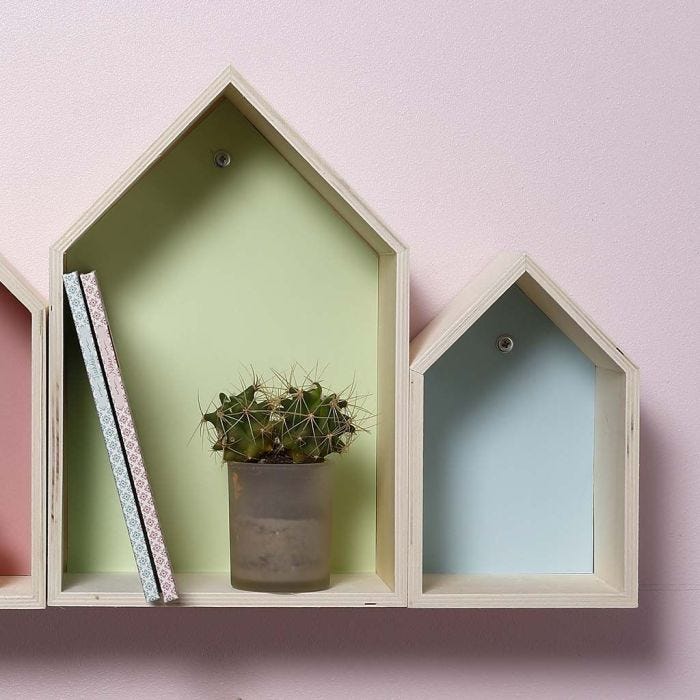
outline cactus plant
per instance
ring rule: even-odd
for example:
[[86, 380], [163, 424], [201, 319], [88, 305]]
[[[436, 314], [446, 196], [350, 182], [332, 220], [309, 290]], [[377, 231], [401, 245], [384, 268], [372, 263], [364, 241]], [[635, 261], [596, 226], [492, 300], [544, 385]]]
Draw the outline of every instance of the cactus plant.
[[367, 431], [366, 423], [369, 416], [360, 405], [352, 386], [343, 392], [329, 393], [318, 380], [306, 376], [303, 382], [296, 382], [294, 368], [286, 375], [274, 371], [275, 383], [271, 385], [264, 384], [254, 374], [251, 382], [237, 394], [220, 393], [218, 405], [203, 415], [202, 422], [210, 428], [213, 451], [222, 453], [223, 462], [310, 463], [323, 462], [329, 455], [346, 451], [359, 432]]

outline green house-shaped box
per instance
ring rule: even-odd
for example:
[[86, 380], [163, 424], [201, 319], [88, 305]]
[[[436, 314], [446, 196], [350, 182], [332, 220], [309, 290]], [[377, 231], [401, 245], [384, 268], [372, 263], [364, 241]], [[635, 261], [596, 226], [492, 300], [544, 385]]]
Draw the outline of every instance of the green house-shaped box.
[[[52, 449], [49, 603], [53, 605], [140, 605], [144, 602], [61, 283], [61, 274], [69, 270], [97, 271], [180, 596], [180, 606], [349, 606], [406, 604], [408, 355], [408, 260], [406, 248], [286, 123], [233, 70], [228, 68], [52, 249], [51, 401]], [[281, 595], [236, 591], [229, 583], [226, 475], [197, 432], [201, 406], [236, 383], [246, 365], [260, 372], [293, 364], [324, 368], [325, 382], [343, 387], [354, 381], [377, 417], [375, 428], [335, 462], [333, 573], [331, 589], [317, 593]]]

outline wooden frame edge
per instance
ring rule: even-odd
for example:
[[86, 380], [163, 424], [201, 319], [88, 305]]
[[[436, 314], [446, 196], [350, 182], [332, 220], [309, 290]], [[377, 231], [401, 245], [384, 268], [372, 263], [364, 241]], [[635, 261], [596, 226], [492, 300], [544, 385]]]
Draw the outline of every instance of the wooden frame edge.
[[624, 593], [616, 594], [584, 594], [508, 595], [501, 594], [487, 595], [461, 595], [421, 594], [411, 607], [424, 609], [449, 608], [474, 609], [592, 609], [638, 608], [638, 597]]
[[46, 474], [47, 461], [46, 404], [47, 388], [46, 383], [47, 361], [47, 302], [4, 257], [0, 255], [0, 281], [10, 292], [31, 314], [31, 466], [31, 595], [2, 595], [0, 590], [0, 609], [44, 608], [46, 604]]
[[181, 603], [159, 604], [152, 605], [145, 602], [141, 594], [125, 593], [106, 594], [72, 593], [63, 591], [51, 600], [50, 607], [115, 607], [169, 609], [197, 608], [367, 608], [406, 607], [404, 597], [397, 593], [390, 593], [373, 595], [351, 594], [336, 594], [332, 596], [305, 594], [310, 597], [283, 600], [276, 598], [256, 597], [242, 598], [228, 594], [198, 593], [181, 596]]

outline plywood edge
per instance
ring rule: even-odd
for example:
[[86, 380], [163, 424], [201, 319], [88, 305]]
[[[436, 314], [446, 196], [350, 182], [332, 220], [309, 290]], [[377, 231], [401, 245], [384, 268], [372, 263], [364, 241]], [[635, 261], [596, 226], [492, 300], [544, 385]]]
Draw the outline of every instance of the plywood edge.
[[39, 609], [45, 607], [45, 601], [43, 593], [43, 580], [40, 581], [36, 575], [30, 576], [0, 576], [0, 609]]
[[63, 363], [63, 304], [62, 289], [63, 253], [54, 247], [50, 252], [50, 285], [48, 403], [48, 458], [49, 462], [47, 492], [47, 597], [49, 606], [55, 603], [60, 594], [62, 583], [63, 561], [63, 458], [61, 446], [61, 436], [63, 397], [62, 369]]
[[532, 608], [548, 609], [561, 608], [569, 609], [586, 608], [610, 609], [617, 608], [638, 608], [637, 599], [624, 594], [558, 595], [483, 595], [463, 596], [435, 595], [422, 595], [411, 604], [413, 608], [453, 608], [496, 609], [515, 608], [519, 609]]
[[578, 574], [489, 576], [483, 575], [465, 576], [450, 574], [435, 574], [424, 577], [428, 582], [425, 590], [413, 600], [413, 607], [498, 608], [624, 608], [637, 607], [637, 596], [628, 591], [616, 589], [595, 574]]
[[48, 343], [47, 330], [48, 314], [47, 309], [43, 308], [33, 315], [32, 348], [32, 459], [31, 494], [32, 511], [31, 516], [31, 567], [33, 586], [32, 596], [38, 607], [44, 607], [46, 599], [46, 571], [47, 537], [46, 522], [47, 500], [47, 402], [47, 361]]
[[48, 305], [44, 298], [19, 272], [4, 256], [0, 255], [0, 282], [33, 314], [42, 313]]
[[45, 609], [46, 607], [45, 601], [41, 595], [37, 594], [29, 597], [21, 596], [17, 597], [11, 596], [4, 598], [0, 598], [0, 610], [11, 610], [34, 609]]
[[[547, 294], [554, 303], [552, 304], [523, 279], [519, 284], [520, 287], [557, 326], [596, 364], [610, 369], [615, 368], [631, 373], [637, 370], [636, 365], [579, 305], [529, 256], [525, 255], [523, 260], [524, 264], [524, 272], [534, 280], [537, 287]], [[567, 317], [574, 323], [567, 323]]]
[[194, 593], [181, 595], [178, 603], [163, 605], [150, 605], [143, 600], [143, 596], [136, 594], [125, 594], [73, 593], [63, 592], [49, 601], [49, 607], [122, 607], [145, 608], [184, 608], [194, 607], [239, 608], [243, 607], [256, 608], [338, 608], [394, 607], [401, 608], [407, 607], [405, 599], [397, 593], [368, 596], [357, 594], [338, 594], [334, 596], [324, 596], [309, 594], [307, 598], [295, 598], [287, 600], [256, 597], [235, 597], [225, 594]]
[[176, 575], [180, 597], [176, 603], [165, 605], [147, 603], [138, 588], [138, 580], [135, 574], [80, 574], [66, 576], [66, 588], [50, 598], [49, 605], [54, 606], [178, 608], [189, 607], [405, 607], [406, 601], [400, 593], [389, 590], [377, 574], [341, 574], [333, 576], [331, 590], [296, 594], [276, 594], [241, 591], [230, 588], [225, 575], [199, 574]]
[[396, 305], [395, 370], [396, 374], [394, 423], [395, 427], [394, 487], [395, 501], [394, 526], [395, 530], [395, 570], [394, 591], [401, 605], [408, 606], [408, 588], [407, 575], [408, 569], [409, 509], [408, 494], [410, 481], [409, 470], [409, 385], [408, 360], [410, 309], [409, 301], [410, 281], [409, 254], [407, 249], [396, 254]]
[[625, 548], [624, 552], [625, 570], [625, 589], [631, 599], [637, 600], [639, 585], [638, 581], [639, 541], [639, 455], [640, 433], [640, 372], [634, 367], [627, 375], [626, 390], [626, 415], [625, 482]]
[[409, 472], [409, 512], [410, 516], [409, 537], [409, 605], [413, 606], [422, 594], [423, 560], [423, 480], [424, 388], [423, 374], [410, 370], [410, 430], [409, 441], [410, 445]]

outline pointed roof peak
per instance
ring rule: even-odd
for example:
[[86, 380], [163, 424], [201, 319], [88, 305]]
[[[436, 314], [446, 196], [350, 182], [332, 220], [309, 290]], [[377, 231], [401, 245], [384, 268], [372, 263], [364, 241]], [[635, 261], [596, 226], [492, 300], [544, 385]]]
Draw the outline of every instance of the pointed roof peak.
[[8, 289], [12, 295], [16, 298], [32, 313], [42, 311], [47, 305], [45, 300], [5, 257], [0, 254], [0, 283]]
[[526, 252], [502, 252], [468, 283], [454, 298], [411, 342], [410, 355], [410, 366], [413, 371], [424, 373], [511, 287], [516, 284], [584, 354], [599, 367], [620, 370], [627, 372], [637, 371], [636, 366], [596, 324]]

